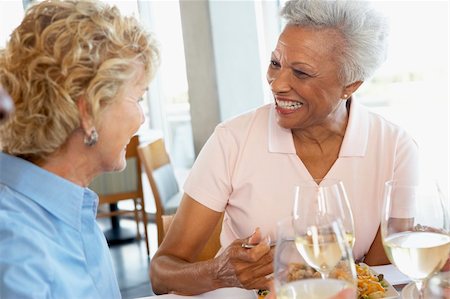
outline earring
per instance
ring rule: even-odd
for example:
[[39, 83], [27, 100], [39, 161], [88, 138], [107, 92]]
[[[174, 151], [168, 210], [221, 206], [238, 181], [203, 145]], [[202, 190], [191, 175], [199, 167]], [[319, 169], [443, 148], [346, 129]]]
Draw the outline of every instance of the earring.
[[93, 128], [90, 135], [86, 135], [84, 138], [84, 144], [90, 147], [95, 145], [97, 143], [98, 139], [98, 134], [95, 128]]
[[346, 95], [345, 93], [343, 96], [344, 99], [347, 99], [348, 97], [347, 93]]

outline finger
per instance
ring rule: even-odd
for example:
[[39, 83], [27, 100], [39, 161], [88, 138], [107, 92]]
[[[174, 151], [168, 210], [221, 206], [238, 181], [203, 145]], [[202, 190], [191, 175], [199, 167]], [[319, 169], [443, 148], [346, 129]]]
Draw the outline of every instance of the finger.
[[248, 285], [248, 284], [261, 278], [272, 279], [273, 275], [273, 256], [269, 253], [259, 260], [258, 262], [245, 267], [241, 265], [240, 269], [236, 271], [236, 274], [243, 285]]
[[243, 285], [245, 289], [269, 289], [272, 281], [272, 279], [269, 279], [265, 277], [259, 277], [261, 278], [254, 279], [254, 280]]
[[250, 249], [244, 248], [240, 246], [234, 246], [232, 249], [233, 254], [233, 258], [239, 259], [239, 260], [252, 263], [258, 262], [263, 256], [269, 253], [272, 255], [270, 246], [264, 242], [263, 242]]
[[243, 285], [245, 285], [258, 280], [262, 278], [268, 279], [272, 279], [273, 269], [273, 268], [272, 264], [266, 264], [268, 265], [263, 265], [257, 268], [253, 268], [253, 267], [247, 269], [238, 275], [239, 279]]
[[259, 227], [257, 227], [254, 232], [249, 238], [248, 236], [247, 243], [250, 244], [256, 244], [260, 243], [261, 239], [261, 232]]

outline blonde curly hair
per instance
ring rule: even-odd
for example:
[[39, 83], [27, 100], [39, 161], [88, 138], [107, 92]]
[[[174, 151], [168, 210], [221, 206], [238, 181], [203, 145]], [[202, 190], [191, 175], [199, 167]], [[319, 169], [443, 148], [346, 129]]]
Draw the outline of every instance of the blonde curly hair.
[[9, 92], [16, 106], [15, 114], [8, 122], [0, 126], [0, 142], [4, 152], [30, 160], [42, 159], [57, 150], [74, 130], [80, 127], [80, 119], [76, 101], [83, 96], [88, 102], [92, 116], [96, 122], [101, 106], [110, 103], [124, 85], [135, 76], [135, 63], [143, 65], [149, 82], [159, 63], [159, 53], [155, 40], [141, 26], [135, 18], [122, 16], [117, 8], [93, 0], [75, 1], [48, 0], [30, 7], [19, 27], [15, 29], [5, 49], [0, 50], [0, 84]]

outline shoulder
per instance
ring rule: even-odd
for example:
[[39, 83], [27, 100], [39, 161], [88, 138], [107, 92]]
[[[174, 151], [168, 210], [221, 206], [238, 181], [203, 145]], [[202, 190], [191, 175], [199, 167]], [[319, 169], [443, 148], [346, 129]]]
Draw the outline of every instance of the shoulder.
[[366, 114], [370, 125], [370, 135], [378, 135], [386, 141], [391, 141], [396, 143], [401, 142], [407, 142], [413, 145], [417, 146], [417, 145], [413, 137], [401, 126], [383, 116], [376, 112], [358, 103], [358, 109], [360, 113]]
[[48, 248], [49, 245], [47, 241], [55, 232], [54, 224], [49, 217], [47, 211], [33, 201], [19, 193], [15, 192], [8, 187], [0, 184], [0, 244], [1, 252], [9, 252], [12, 256], [23, 255], [25, 256], [30, 253], [35, 256], [45, 252], [44, 248]]
[[1, 294], [11, 298], [28, 297], [32, 294], [37, 298], [47, 298], [50, 292], [50, 286], [53, 280], [53, 271], [50, 254], [45, 250], [46, 246], [42, 238], [31, 230], [22, 224], [22, 219], [19, 214], [6, 213], [0, 210], [0, 278]]
[[255, 109], [244, 113], [223, 122], [218, 125], [215, 129], [214, 134], [219, 135], [224, 135], [234, 139], [239, 143], [241, 141], [246, 140], [251, 132], [253, 135], [259, 132], [267, 132], [268, 128], [268, 122], [271, 106], [271, 104], [266, 104]]
[[36, 222], [28, 220], [29, 215], [16, 211], [12, 211], [4, 210], [0, 205], [0, 247], [2, 254], [0, 258], [2, 262], [16, 258], [20, 256], [24, 257], [31, 256], [38, 256], [42, 258], [46, 253], [47, 243], [46, 245], [45, 237], [35, 226]]

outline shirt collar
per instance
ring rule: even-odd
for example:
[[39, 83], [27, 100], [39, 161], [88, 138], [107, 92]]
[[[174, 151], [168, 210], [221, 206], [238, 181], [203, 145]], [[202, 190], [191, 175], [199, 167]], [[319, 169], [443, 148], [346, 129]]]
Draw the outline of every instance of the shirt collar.
[[81, 228], [81, 213], [82, 207], [93, 207], [95, 216], [98, 203], [98, 198], [96, 194], [87, 188], [83, 188], [32, 163], [23, 159], [0, 152], [0, 183], [3, 183], [15, 191], [27, 197], [42, 207], [51, 214], [78, 230]]
[[283, 153], [294, 154], [296, 153], [293, 141], [292, 134], [291, 130], [282, 127], [278, 125], [276, 118], [275, 104], [271, 104], [269, 111], [268, 130], [268, 142], [269, 152], [276, 153]]
[[[358, 156], [364, 156], [366, 152], [369, 134], [369, 124], [368, 111], [361, 105], [356, 102], [352, 96], [350, 107], [349, 119], [342, 145], [340, 150], [339, 157]], [[271, 104], [268, 123], [268, 143], [269, 152], [276, 153], [281, 153], [294, 154], [296, 153], [292, 136], [291, 130], [280, 127], [276, 120], [275, 104]]]
[[369, 119], [368, 110], [356, 101], [352, 95], [350, 107], [349, 119], [343, 141], [341, 147], [339, 156], [342, 157], [361, 156], [365, 156], [367, 148], [369, 135]]

